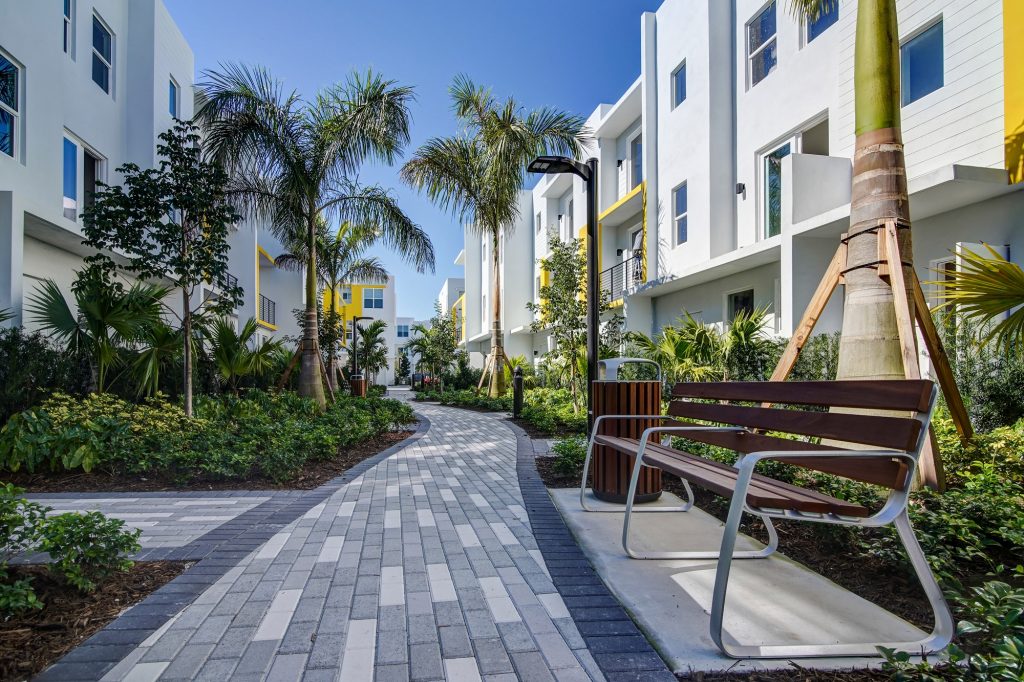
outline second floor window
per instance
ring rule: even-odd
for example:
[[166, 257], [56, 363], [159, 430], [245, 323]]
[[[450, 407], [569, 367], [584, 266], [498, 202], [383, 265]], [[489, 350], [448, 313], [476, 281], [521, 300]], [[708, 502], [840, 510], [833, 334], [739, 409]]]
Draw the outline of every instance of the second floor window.
[[632, 172], [631, 183], [631, 188], [634, 188], [642, 182], [643, 178], [642, 151], [642, 136], [639, 135], [630, 141], [631, 172]]
[[15, 138], [17, 130], [19, 115], [19, 86], [20, 70], [0, 52], [0, 152], [15, 157]]
[[92, 67], [92, 80], [106, 92], [110, 94], [112, 63], [112, 55], [113, 39], [111, 34], [97, 17], [93, 15], [93, 44]]
[[383, 304], [384, 294], [383, 289], [372, 288], [374, 289], [364, 289], [364, 296], [363, 305], [364, 309], [383, 309]]
[[776, 16], [776, 3], [774, 0], [763, 9], [747, 26], [748, 57], [751, 87], [756, 85], [775, 69], [777, 61]]
[[944, 84], [944, 65], [943, 26], [941, 20], [904, 43], [901, 47], [901, 56], [902, 104], [905, 106], [941, 88]]
[[178, 86], [174, 80], [170, 78], [169, 82], [168, 97], [168, 109], [171, 116], [178, 119], [178, 103], [179, 99], [178, 92]]
[[791, 143], [786, 143], [764, 157], [764, 202], [765, 238], [772, 237], [781, 233], [782, 217], [783, 181], [782, 172], [782, 159], [790, 155], [792, 148]]
[[683, 183], [676, 188], [673, 193], [674, 233], [676, 245], [682, 244], [686, 242], [688, 238], [688, 209], [687, 184]]
[[66, 54], [72, 54], [74, 33], [73, 28], [73, 17], [72, 4], [73, 0], [64, 0], [63, 5], [63, 49]]
[[352, 301], [352, 292], [351, 287], [346, 286], [341, 288], [341, 296], [343, 304], [350, 304]]
[[807, 21], [807, 43], [812, 41], [823, 33], [831, 26], [837, 22], [839, 17], [839, 0], [825, 0], [817, 17]]
[[410, 334], [410, 330], [409, 325], [397, 325], [397, 338], [408, 338]]
[[78, 187], [77, 174], [78, 148], [76, 144], [67, 138], [63, 138], [63, 216], [71, 220], [76, 220], [78, 206], [77, 191]]

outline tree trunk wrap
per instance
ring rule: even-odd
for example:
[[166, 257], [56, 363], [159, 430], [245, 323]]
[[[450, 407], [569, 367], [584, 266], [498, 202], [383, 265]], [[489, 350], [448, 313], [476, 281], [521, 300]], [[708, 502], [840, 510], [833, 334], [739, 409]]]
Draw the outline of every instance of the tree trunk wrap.
[[[662, 385], [660, 381], [599, 381], [592, 382], [591, 388], [595, 418], [604, 415], [649, 415], [661, 413], [661, 393]], [[591, 483], [594, 494], [600, 500], [617, 503], [625, 503], [636, 458], [602, 446], [594, 446], [591, 465]], [[635, 420], [603, 420], [599, 426], [599, 434], [639, 439], [644, 430], [661, 424], [659, 419], [639, 419]], [[638, 482], [635, 502], [649, 502], [659, 499], [662, 490], [661, 470], [643, 466]], [[655, 438], [652, 442], [659, 443], [661, 438]]]

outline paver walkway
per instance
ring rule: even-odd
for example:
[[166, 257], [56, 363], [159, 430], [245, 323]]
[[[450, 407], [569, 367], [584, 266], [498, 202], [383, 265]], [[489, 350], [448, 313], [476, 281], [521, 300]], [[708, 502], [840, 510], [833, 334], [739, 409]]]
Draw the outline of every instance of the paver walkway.
[[516, 436], [497, 416], [420, 404], [417, 408], [432, 424], [424, 436], [338, 489], [252, 551], [106, 673], [105, 680], [202, 679], [341, 680], [580, 680], [603, 679], [544, 565], [528, 521], [516, 475]]

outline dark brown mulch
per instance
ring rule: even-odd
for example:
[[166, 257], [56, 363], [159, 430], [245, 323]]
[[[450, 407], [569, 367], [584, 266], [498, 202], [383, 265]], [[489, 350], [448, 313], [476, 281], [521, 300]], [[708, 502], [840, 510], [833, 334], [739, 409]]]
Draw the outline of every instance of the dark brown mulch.
[[20, 614], [0, 623], [0, 680], [26, 680], [43, 670], [114, 619], [122, 612], [183, 572], [190, 564], [186, 562], [139, 562], [128, 572], [114, 575], [103, 582], [93, 593], [83, 594], [50, 575], [44, 566], [13, 566], [7, 570], [13, 579], [32, 578], [33, 589], [45, 605], [43, 609]]
[[343, 473], [355, 465], [412, 435], [415, 431], [397, 431], [386, 433], [339, 453], [331, 459], [308, 462], [294, 479], [281, 483], [261, 477], [242, 480], [196, 480], [183, 483], [167, 476], [138, 476], [112, 475], [98, 472], [46, 473], [29, 474], [25, 472], [5, 473], [4, 480], [24, 489], [30, 493], [53, 492], [143, 492], [241, 490], [307, 490], [315, 488]]
[[536, 466], [545, 485], [550, 488], [575, 488], [579, 486], [580, 482], [580, 476], [567, 476], [555, 470], [555, 457], [538, 457], [536, 460]]

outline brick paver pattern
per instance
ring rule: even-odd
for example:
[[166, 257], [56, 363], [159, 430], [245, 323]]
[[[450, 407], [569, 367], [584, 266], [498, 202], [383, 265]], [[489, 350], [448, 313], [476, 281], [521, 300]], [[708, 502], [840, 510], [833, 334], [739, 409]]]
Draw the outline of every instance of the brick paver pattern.
[[430, 432], [343, 487], [251, 553], [111, 670], [103, 680], [210, 680], [237, 679], [366, 681], [371, 680], [603, 680], [545, 567], [529, 525], [516, 474], [515, 434], [496, 416], [431, 405], [416, 406], [431, 422]]

